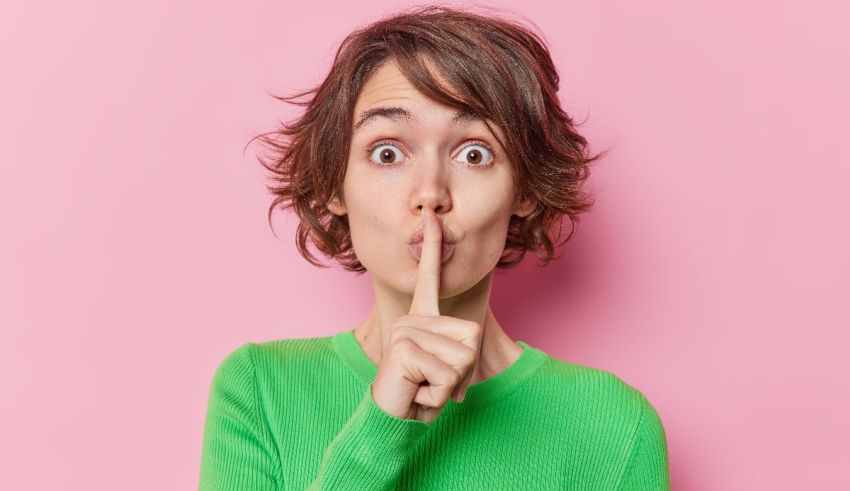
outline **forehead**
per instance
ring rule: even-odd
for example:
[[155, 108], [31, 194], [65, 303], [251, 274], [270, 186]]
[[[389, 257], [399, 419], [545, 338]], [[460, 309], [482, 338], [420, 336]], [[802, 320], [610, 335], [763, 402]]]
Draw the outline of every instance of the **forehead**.
[[368, 110], [381, 107], [395, 107], [404, 108], [404, 111], [378, 113], [378, 116], [395, 116], [390, 118], [399, 121], [403, 120], [410, 124], [417, 124], [429, 116], [442, 118], [457, 111], [452, 108], [438, 103], [426, 97], [405, 78], [393, 60], [388, 60], [371, 74], [361, 89], [355, 104], [355, 125], [359, 122]]
[[[403, 75], [393, 60], [388, 60], [371, 74], [361, 89], [355, 104], [353, 122], [353, 134], [379, 121], [386, 121], [413, 126], [421, 124], [452, 127], [479, 124], [486, 128], [482, 120], [474, 113], [442, 104], [428, 98], [414, 87]], [[439, 71], [431, 70], [442, 87], [448, 87], [439, 75]], [[492, 121], [488, 121], [500, 133]]]
[[[353, 133], [356, 133], [363, 128], [380, 119], [384, 119], [394, 122], [402, 122], [410, 126], [417, 126], [422, 117], [412, 112], [403, 106], [373, 106], [361, 112], [354, 123]], [[447, 119], [445, 124], [449, 128], [472, 122], [481, 122], [480, 118], [475, 114], [469, 111], [459, 110]]]
[[[375, 70], [367, 79], [360, 91], [355, 105], [355, 109], [361, 109], [365, 106], [373, 105], [388, 100], [426, 102], [428, 99], [413, 86], [404, 76], [393, 59], [388, 59]], [[431, 68], [431, 72], [442, 85], [446, 86], [437, 69]]]

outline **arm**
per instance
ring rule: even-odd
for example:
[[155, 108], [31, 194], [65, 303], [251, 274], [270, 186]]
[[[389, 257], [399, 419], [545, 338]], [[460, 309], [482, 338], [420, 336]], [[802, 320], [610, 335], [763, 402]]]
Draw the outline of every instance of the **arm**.
[[[225, 357], [216, 371], [211, 386], [203, 444], [199, 491], [221, 491], [226, 490], [279, 491], [285, 489], [280, 460], [269, 430], [261, 414], [250, 342]], [[385, 412], [373, 401], [370, 385], [349, 419], [325, 450], [318, 473], [308, 489], [312, 490], [335, 489], [392, 489], [414, 443], [429, 428], [430, 424], [414, 419], [399, 419]]]
[[627, 460], [617, 488], [619, 490], [661, 490], [666, 491], [670, 490], [668, 462], [668, 451], [664, 427], [656, 411], [645, 397], [641, 395], [642, 407], [642, 414], [635, 432]]
[[324, 489], [393, 489], [409, 453], [417, 439], [427, 431], [430, 425], [420, 420], [398, 418], [387, 413], [376, 404], [372, 396], [370, 384], [353, 414], [325, 451], [317, 477], [308, 488], [310, 491]]
[[272, 440], [271, 435], [261, 416], [254, 367], [250, 351], [251, 343], [246, 343], [231, 353], [221, 362], [214, 375], [211, 385], [203, 439], [199, 491], [247, 490], [262, 491], [277, 491], [283, 489], [282, 476], [279, 457]]

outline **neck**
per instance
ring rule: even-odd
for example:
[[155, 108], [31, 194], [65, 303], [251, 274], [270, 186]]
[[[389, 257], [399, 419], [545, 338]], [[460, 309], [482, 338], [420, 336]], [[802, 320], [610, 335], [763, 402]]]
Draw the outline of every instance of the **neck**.
[[[470, 385], [486, 379], [504, 370], [518, 358], [523, 350], [503, 330], [495, 318], [489, 305], [492, 277], [492, 270], [477, 284], [463, 293], [450, 297], [439, 299], [440, 315], [478, 322], [483, 328], [482, 345], [478, 360], [469, 383]], [[364, 321], [355, 330], [355, 336], [365, 353], [375, 365], [379, 366], [386, 346], [392, 334], [392, 326], [395, 320], [409, 312], [412, 296], [395, 290], [373, 278], [373, 286], [376, 302]]]

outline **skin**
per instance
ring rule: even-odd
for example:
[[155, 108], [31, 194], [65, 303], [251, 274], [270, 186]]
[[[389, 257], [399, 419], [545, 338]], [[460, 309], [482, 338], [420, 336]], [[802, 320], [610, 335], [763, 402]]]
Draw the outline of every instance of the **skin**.
[[[536, 204], [531, 200], [517, 202], [512, 179], [512, 168], [505, 151], [481, 120], [466, 121], [449, 128], [447, 121], [459, 111], [427, 98], [403, 77], [394, 62], [388, 61], [374, 72], [363, 86], [353, 109], [356, 122], [364, 110], [380, 106], [401, 106], [413, 114], [414, 122], [378, 117], [353, 134], [341, 198], [334, 198], [327, 206], [332, 213], [348, 217], [354, 251], [371, 276], [376, 304], [354, 332], [359, 345], [379, 370], [373, 385], [373, 397], [388, 413], [430, 421], [448, 396], [465, 394], [465, 388], [502, 372], [517, 360], [523, 350], [502, 330], [489, 305], [493, 270], [503, 251], [511, 215], [527, 216]], [[442, 228], [448, 228], [457, 240], [452, 256], [441, 263], [440, 246]], [[425, 231], [421, 261], [409, 252], [408, 240], [420, 225]], [[445, 367], [452, 366], [459, 375], [458, 380], [449, 380]], [[487, 142], [493, 153], [471, 140]], [[391, 142], [373, 147], [379, 139]], [[420, 351], [429, 352], [435, 357], [423, 357]], [[428, 382], [423, 390], [418, 384]]]

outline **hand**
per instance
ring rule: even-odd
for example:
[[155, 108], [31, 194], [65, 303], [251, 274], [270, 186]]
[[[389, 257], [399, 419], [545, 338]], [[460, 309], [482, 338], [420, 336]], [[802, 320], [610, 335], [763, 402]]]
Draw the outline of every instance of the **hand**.
[[430, 423], [437, 417], [450, 396], [458, 402], [462, 401], [479, 357], [483, 328], [477, 322], [439, 315], [439, 297], [441, 264], [442, 228], [433, 210], [425, 207], [422, 213], [424, 238], [417, 273], [417, 281], [409, 313], [397, 319], [391, 326], [391, 333], [372, 386], [372, 396], [378, 406], [388, 413], [398, 418], [419, 420]]

